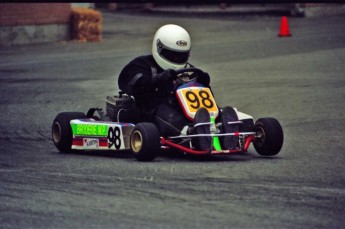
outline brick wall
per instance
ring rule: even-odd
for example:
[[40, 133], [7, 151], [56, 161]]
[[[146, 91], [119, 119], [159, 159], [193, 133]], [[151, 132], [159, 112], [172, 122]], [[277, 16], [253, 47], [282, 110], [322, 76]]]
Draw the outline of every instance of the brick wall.
[[32, 25], [57, 24], [69, 23], [71, 15], [71, 3], [0, 3], [0, 26], [9, 26]]

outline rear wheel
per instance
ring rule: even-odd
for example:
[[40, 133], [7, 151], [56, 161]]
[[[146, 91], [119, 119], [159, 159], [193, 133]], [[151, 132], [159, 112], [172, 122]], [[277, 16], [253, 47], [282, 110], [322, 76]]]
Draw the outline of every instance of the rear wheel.
[[68, 153], [74, 151], [71, 149], [73, 137], [71, 128], [70, 121], [74, 119], [82, 119], [87, 118], [85, 114], [81, 112], [63, 112], [58, 114], [54, 120], [52, 127], [52, 138], [55, 145], [60, 152]]
[[152, 123], [147, 123], [143, 122], [136, 125], [131, 135], [130, 140], [130, 147], [133, 153], [138, 161], [153, 161], [160, 150], [161, 145], [160, 144], [160, 134], [156, 126]]
[[276, 119], [272, 118], [261, 118], [256, 121], [254, 128], [257, 137], [253, 143], [254, 147], [258, 153], [259, 154], [265, 156], [271, 156], [275, 155], [279, 153], [283, 145], [283, 143], [284, 137], [282, 128], [280, 124]]

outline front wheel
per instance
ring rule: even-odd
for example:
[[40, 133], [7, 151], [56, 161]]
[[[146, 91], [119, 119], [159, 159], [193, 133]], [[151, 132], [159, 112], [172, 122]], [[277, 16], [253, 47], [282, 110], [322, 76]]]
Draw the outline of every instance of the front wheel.
[[254, 132], [256, 132], [256, 138], [254, 142], [253, 143], [254, 147], [258, 153], [259, 154], [265, 156], [271, 156], [275, 155], [279, 153], [283, 145], [284, 137], [282, 128], [280, 124], [276, 119], [272, 118], [259, 118], [255, 123], [254, 128]]
[[131, 135], [130, 140], [130, 147], [134, 155], [138, 161], [152, 161], [155, 159], [156, 155], [160, 150], [161, 145], [160, 144], [160, 134], [156, 126], [152, 123], [143, 122], [136, 125]]
[[82, 119], [87, 118], [85, 114], [81, 112], [62, 112], [57, 115], [53, 122], [52, 129], [52, 139], [55, 145], [60, 152], [68, 153], [73, 151], [71, 148], [73, 139], [71, 125], [70, 126], [70, 121], [74, 119]]

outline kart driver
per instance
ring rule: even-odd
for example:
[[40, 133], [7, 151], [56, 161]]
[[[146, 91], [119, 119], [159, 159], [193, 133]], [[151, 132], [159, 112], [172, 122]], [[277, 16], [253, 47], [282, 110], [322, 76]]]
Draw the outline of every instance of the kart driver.
[[[178, 25], [168, 24], [159, 28], [155, 34], [152, 45], [152, 54], [148, 55], [140, 56], [131, 61], [124, 67], [119, 76], [118, 81], [119, 89], [125, 93], [134, 97], [138, 109], [137, 113], [140, 114], [139, 121], [145, 121], [155, 123], [163, 137], [180, 135], [181, 131], [185, 131], [188, 121], [183, 112], [172, 91], [177, 78], [175, 70], [193, 66], [188, 63], [191, 47], [191, 39], [187, 31]], [[199, 150], [212, 150], [212, 136], [203, 137], [193, 138], [193, 142]], [[194, 124], [199, 123], [210, 122], [210, 115], [206, 108], [200, 108], [197, 112], [194, 119]], [[227, 107], [221, 112], [224, 120], [223, 123], [235, 120], [238, 120], [236, 112], [231, 107]], [[210, 127], [203, 125], [194, 128], [190, 127], [187, 132], [190, 134], [210, 134]], [[198, 82], [209, 88], [210, 78], [208, 74], [204, 72], [205, 76], [197, 78]], [[228, 148], [233, 147], [234, 142], [228, 136], [223, 138], [223, 147]], [[223, 131], [232, 132], [236, 131], [236, 127], [227, 126]], [[124, 112], [120, 117], [120, 121], [124, 121], [126, 115]], [[131, 113], [133, 117], [133, 111], [127, 111]]]

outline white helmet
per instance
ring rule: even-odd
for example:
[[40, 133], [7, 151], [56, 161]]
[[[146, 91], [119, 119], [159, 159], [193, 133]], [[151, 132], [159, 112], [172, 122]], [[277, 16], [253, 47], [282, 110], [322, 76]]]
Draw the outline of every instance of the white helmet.
[[186, 66], [188, 60], [191, 47], [191, 40], [189, 35], [187, 31], [178, 25], [169, 24], [163, 26], [158, 29], [154, 37], [152, 47], [152, 54], [155, 60], [160, 67], [165, 70], [170, 68], [175, 70], [183, 68]]

